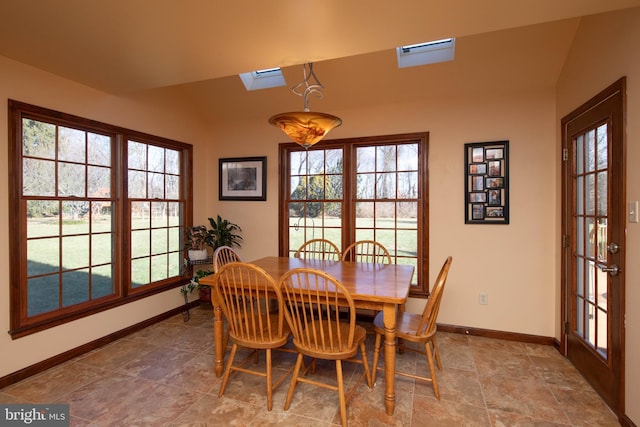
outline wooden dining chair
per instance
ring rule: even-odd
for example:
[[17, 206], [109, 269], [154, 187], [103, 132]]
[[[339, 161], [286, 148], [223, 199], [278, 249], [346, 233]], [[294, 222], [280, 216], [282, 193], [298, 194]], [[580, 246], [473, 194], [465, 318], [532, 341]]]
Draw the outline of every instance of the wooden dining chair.
[[[436, 322], [443, 293], [448, 274], [453, 258], [449, 255], [443, 265], [433, 286], [422, 314], [415, 314], [404, 312], [398, 313], [396, 323], [396, 337], [403, 340], [423, 344], [423, 349], [414, 349], [408, 346], [404, 349], [422, 353], [426, 355], [431, 377], [421, 376], [416, 374], [401, 372], [396, 370], [396, 374], [399, 375], [431, 382], [434, 390], [435, 398], [440, 399], [439, 391], [434, 364], [434, 353], [438, 369], [442, 371], [442, 366], [439, 353], [437, 348], [436, 337], [437, 326]], [[372, 375], [372, 383], [375, 383], [377, 368], [379, 357], [381, 341], [385, 333], [383, 313], [381, 311], [375, 318], [373, 323], [376, 336], [375, 342]]]
[[224, 265], [230, 262], [241, 262], [241, 259], [239, 255], [235, 250], [228, 246], [222, 246], [215, 249], [213, 256], [213, 268], [215, 273]]
[[[305, 268], [299, 268], [288, 271], [281, 278], [279, 284], [284, 299], [285, 315], [293, 336], [293, 346], [299, 352], [285, 404], [285, 411], [290, 406], [296, 384], [300, 382], [306, 383], [338, 392], [342, 425], [347, 426], [346, 405], [364, 377], [371, 389], [372, 381], [365, 346], [366, 331], [363, 327], [356, 325], [355, 307], [353, 299], [346, 288], [336, 279], [323, 271]], [[315, 380], [306, 374], [307, 369], [303, 369], [304, 355], [316, 359], [335, 360], [337, 385]], [[345, 395], [342, 365], [342, 361], [356, 362], [364, 365], [364, 372]], [[339, 305], [345, 305], [349, 308], [347, 320], [341, 320], [337, 309]], [[355, 358], [359, 348], [362, 358]], [[313, 362], [308, 366], [315, 366]]]
[[339, 261], [341, 257], [340, 249], [332, 242], [325, 239], [318, 238], [309, 240], [304, 243], [299, 247], [294, 256], [297, 258], [310, 259], [317, 259]]
[[377, 241], [369, 240], [361, 240], [353, 243], [346, 248], [342, 256], [343, 261], [361, 262], [366, 263], [390, 264], [392, 261], [390, 254], [386, 247]]
[[[274, 279], [261, 268], [248, 263], [233, 262], [223, 265], [216, 274], [213, 287], [214, 302], [220, 306], [228, 324], [228, 333], [233, 344], [217, 397], [223, 395], [232, 372], [241, 372], [266, 378], [267, 408], [271, 411], [273, 392], [284, 380], [293, 368], [289, 369], [274, 382], [272, 376], [272, 350], [285, 346], [290, 336], [290, 329], [284, 318], [283, 301], [282, 295]], [[266, 372], [251, 370], [245, 367], [253, 352], [237, 364], [235, 364], [236, 353], [239, 346], [250, 349], [266, 351]], [[265, 303], [268, 299], [277, 299], [277, 305]]]

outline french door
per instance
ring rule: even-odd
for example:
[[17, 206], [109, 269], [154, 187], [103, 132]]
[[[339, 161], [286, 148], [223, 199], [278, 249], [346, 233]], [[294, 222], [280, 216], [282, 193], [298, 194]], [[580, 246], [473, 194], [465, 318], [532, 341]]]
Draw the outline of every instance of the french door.
[[625, 220], [624, 124], [625, 78], [619, 80], [562, 120], [563, 144], [563, 271], [562, 283], [563, 309], [563, 347], [568, 358], [615, 412], [623, 413], [624, 294]]

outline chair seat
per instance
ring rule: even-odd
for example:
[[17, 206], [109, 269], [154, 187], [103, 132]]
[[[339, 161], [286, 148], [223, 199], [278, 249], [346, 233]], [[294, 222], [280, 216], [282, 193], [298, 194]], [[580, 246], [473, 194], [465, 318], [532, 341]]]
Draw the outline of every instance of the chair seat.
[[[427, 342], [435, 334], [435, 330], [431, 333], [420, 335], [416, 335], [416, 333], [422, 320], [422, 315], [404, 312], [397, 313], [396, 326], [396, 337], [413, 342]], [[379, 312], [374, 319], [373, 323], [374, 329], [376, 333], [384, 335], [384, 321], [383, 312]]]
[[[261, 321], [257, 316], [249, 321], [259, 326], [262, 321], [262, 328], [258, 328], [248, 336], [235, 332], [229, 331], [230, 338], [240, 346], [248, 346], [252, 348], [259, 349], [275, 348], [283, 345], [288, 341], [290, 334], [290, 330], [289, 325], [285, 322], [282, 327], [282, 336], [278, 336], [272, 332], [277, 331], [279, 319], [277, 314], [273, 314], [268, 316], [262, 316]], [[247, 330], [240, 327], [237, 330], [245, 331]], [[248, 320], [242, 319], [243, 324]], [[270, 329], [273, 334], [268, 334]]]
[[[366, 331], [362, 326], [355, 325], [353, 343], [350, 347], [348, 346], [349, 328], [349, 323], [339, 323], [340, 332], [333, 322], [331, 325], [331, 332], [325, 328], [321, 331], [318, 323], [314, 324], [315, 331], [309, 332], [308, 341], [304, 342], [294, 337], [293, 342], [294, 347], [301, 353], [311, 357], [332, 360], [344, 359], [353, 357], [357, 352], [359, 344], [366, 338]], [[305, 329], [301, 335], [307, 336], [307, 332]]]

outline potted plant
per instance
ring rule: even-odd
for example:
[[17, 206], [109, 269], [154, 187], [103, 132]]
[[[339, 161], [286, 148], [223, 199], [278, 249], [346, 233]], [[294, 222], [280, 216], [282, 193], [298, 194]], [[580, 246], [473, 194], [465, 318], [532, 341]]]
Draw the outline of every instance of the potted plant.
[[188, 252], [188, 256], [191, 261], [197, 261], [207, 259], [208, 255], [207, 246], [212, 246], [211, 236], [204, 225], [199, 225], [185, 229], [185, 248]]
[[195, 290], [199, 290], [199, 300], [206, 302], [211, 302], [210, 287], [208, 286], [203, 286], [199, 285], [199, 279], [206, 276], [210, 275], [214, 273], [212, 270], [208, 270], [198, 269], [188, 284], [182, 286], [181, 292], [185, 298], [185, 303], [187, 300], [187, 295]]
[[215, 218], [208, 218], [211, 227], [208, 231], [211, 246], [215, 249], [222, 246], [237, 247], [241, 246], [242, 237], [236, 233], [242, 231], [240, 227], [236, 224], [224, 219], [219, 215]]

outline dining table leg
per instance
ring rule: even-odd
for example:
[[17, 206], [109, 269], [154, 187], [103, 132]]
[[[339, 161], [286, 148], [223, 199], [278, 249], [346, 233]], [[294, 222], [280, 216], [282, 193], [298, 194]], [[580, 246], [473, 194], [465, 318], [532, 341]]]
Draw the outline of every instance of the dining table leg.
[[396, 348], [396, 304], [385, 304], [383, 308], [385, 339], [384, 344], [384, 361], [385, 383], [385, 407], [387, 415], [393, 415], [395, 407], [395, 370]]
[[223, 344], [224, 339], [223, 334], [224, 334], [223, 327], [223, 316], [221, 308], [219, 305], [213, 304], [214, 318], [214, 332], [215, 354], [215, 371], [216, 377], [221, 377], [223, 373], [224, 365], [224, 360], [225, 348], [223, 348], [224, 342]]

